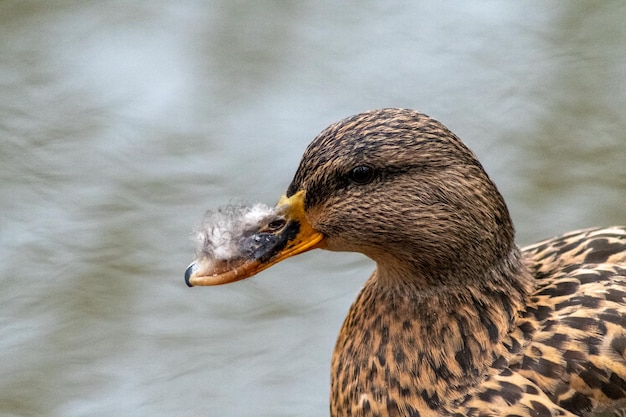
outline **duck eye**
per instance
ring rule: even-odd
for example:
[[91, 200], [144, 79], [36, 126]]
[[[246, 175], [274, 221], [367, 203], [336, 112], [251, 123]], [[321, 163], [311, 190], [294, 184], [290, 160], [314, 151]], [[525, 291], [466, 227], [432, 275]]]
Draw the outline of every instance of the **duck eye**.
[[368, 166], [357, 166], [350, 171], [348, 178], [353, 182], [357, 184], [366, 184], [370, 182], [374, 179], [374, 169]]

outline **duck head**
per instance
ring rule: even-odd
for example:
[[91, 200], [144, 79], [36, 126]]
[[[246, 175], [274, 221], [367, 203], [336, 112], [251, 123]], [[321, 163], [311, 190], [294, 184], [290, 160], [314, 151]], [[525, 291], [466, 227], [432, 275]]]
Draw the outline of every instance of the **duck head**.
[[[248, 233], [248, 239], [242, 239], [240, 255], [228, 263], [229, 267], [216, 269], [200, 258], [187, 269], [186, 280], [189, 285], [214, 285], [246, 278], [284, 259], [314, 248], [363, 253], [377, 263], [376, 277], [382, 282], [410, 282], [420, 287], [445, 284], [456, 285], [479, 276], [508, 256], [514, 246], [514, 232], [507, 208], [501, 196], [475, 156], [454, 134], [438, 121], [416, 111], [404, 109], [384, 109], [358, 114], [331, 125], [320, 133], [306, 149], [296, 173], [285, 194], [276, 205], [276, 215], [255, 225]], [[250, 250], [250, 236], [262, 243]]]

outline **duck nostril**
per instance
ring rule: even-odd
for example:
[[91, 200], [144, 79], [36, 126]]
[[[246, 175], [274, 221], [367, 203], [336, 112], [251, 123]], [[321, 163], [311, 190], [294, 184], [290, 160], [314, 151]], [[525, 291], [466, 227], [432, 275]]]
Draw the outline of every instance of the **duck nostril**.
[[285, 219], [276, 219], [267, 224], [266, 229], [269, 231], [273, 232], [278, 230], [284, 227], [286, 223]]

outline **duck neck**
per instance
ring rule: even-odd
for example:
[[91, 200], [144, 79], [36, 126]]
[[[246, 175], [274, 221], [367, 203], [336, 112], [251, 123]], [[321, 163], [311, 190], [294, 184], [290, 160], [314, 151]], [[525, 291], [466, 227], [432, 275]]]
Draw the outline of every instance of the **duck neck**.
[[[530, 292], [532, 279], [517, 247], [513, 247], [509, 256], [479, 276], [457, 276], [453, 283], [449, 276], [444, 280], [448, 284], [427, 286], [422, 279], [411, 280], [404, 276], [393, 276], [394, 271], [379, 268], [366, 284], [351, 309], [344, 323], [333, 356], [333, 401], [352, 395], [377, 395], [402, 403], [402, 397], [418, 398], [431, 408], [439, 407], [443, 399], [447, 401], [461, 398], [471, 386], [483, 377], [495, 360], [507, 355], [503, 342], [512, 327]], [[352, 401], [363, 401], [355, 396]]]

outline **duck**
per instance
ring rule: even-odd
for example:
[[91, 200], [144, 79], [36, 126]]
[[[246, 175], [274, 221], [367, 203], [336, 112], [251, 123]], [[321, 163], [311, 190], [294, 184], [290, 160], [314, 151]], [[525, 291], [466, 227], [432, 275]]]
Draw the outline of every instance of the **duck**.
[[198, 258], [186, 269], [185, 280], [188, 286], [220, 285], [246, 279], [283, 260], [313, 249], [362, 253], [375, 262], [375, 270], [365, 282], [342, 325], [331, 360], [330, 416], [334, 417], [449, 416], [580, 416], [599, 412], [619, 414], [626, 410], [626, 226], [589, 228], [568, 233], [522, 248], [516, 245], [513, 222], [504, 199], [473, 152], [441, 122], [412, 109], [388, 108], [360, 113], [333, 124], [322, 131], [306, 149], [289, 187], [274, 208], [265, 208], [256, 216], [246, 215], [247, 224], [229, 235], [227, 255], [217, 260], [209, 233], [200, 231]]

